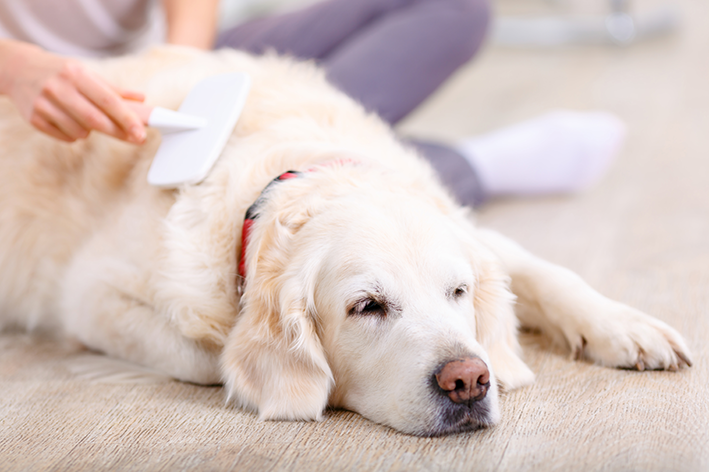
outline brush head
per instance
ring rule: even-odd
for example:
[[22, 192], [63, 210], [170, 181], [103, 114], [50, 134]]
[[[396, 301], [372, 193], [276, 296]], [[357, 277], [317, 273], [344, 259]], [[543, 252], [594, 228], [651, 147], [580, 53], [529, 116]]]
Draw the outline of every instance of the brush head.
[[249, 75], [242, 73], [230, 73], [210, 77], [198, 83], [189, 93], [182, 103], [178, 111], [182, 114], [204, 119], [207, 124], [201, 128], [163, 134], [161, 144], [156, 153], [148, 173], [148, 184], [165, 188], [173, 188], [186, 184], [197, 184], [205, 178], [218, 158], [232, 131], [244, 106], [251, 82]]

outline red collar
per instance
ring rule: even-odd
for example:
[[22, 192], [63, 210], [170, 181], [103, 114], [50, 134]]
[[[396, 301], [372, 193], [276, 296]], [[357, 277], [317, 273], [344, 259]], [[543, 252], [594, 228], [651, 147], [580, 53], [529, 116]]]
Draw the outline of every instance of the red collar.
[[358, 164], [360, 161], [350, 158], [343, 158], [334, 160], [308, 168], [305, 172], [290, 170], [280, 175], [271, 181], [264, 189], [258, 198], [247, 210], [242, 230], [241, 244], [241, 248], [238, 266], [238, 275], [244, 279], [246, 278], [246, 249], [249, 242], [254, 221], [258, 218], [260, 208], [266, 199], [269, 190], [279, 182], [295, 178], [303, 177], [305, 173], [312, 172], [322, 167], [329, 167], [338, 164]]
[[267, 193], [275, 184], [284, 180], [301, 177], [304, 173], [290, 170], [280, 175], [271, 181], [264, 189], [257, 199], [247, 210], [242, 230], [241, 247], [241, 251], [238, 266], [238, 275], [245, 279], [246, 275], [246, 251], [247, 245], [250, 239], [251, 231], [255, 220], [259, 215], [259, 210], [266, 198]]

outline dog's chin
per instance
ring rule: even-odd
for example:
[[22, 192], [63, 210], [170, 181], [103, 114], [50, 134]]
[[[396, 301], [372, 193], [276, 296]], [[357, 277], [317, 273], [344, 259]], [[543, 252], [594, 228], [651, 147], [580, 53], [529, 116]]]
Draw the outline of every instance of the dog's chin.
[[478, 402], [471, 406], [449, 403], [443, 406], [440, 413], [437, 428], [428, 435], [432, 436], [437, 436], [457, 433], [477, 430], [493, 426], [496, 422], [496, 416], [489, 398], [482, 401]]
[[493, 402], [488, 399], [486, 399], [469, 406], [464, 404], [457, 404], [447, 401], [439, 402], [438, 412], [432, 426], [412, 433], [414, 435], [426, 437], [433, 437], [480, 430], [494, 426], [499, 419], [499, 413]]
[[493, 402], [485, 400], [475, 403], [472, 407], [450, 403], [437, 406], [435, 416], [423, 424], [392, 424], [386, 421], [381, 422], [402, 433], [422, 437], [435, 437], [475, 431], [492, 427], [499, 421], [499, 413]]

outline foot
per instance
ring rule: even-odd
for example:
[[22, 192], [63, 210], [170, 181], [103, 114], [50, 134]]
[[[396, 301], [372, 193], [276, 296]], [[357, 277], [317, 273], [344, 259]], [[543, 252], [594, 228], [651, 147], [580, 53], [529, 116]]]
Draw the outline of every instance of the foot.
[[688, 367], [692, 365], [691, 357], [683, 339], [675, 330], [663, 322], [622, 304], [615, 302], [609, 302], [610, 309], [601, 314], [597, 314], [598, 323], [581, 327], [578, 331], [568, 330], [564, 333], [572, 349], [573, 356], [578, 359], [585, 358], [593, 361], [598, 364], [610, 367], [629, 368], [639, 370], [668, 370], [675, 371], [684, 365]]
[[484, 189], [490, 195], [528, 195], [558, 193], [568, 193], [582, 190], [596, 183], [606, 172], [623, 142], [625, 131], [625, 124], [614, 115], [603, 112], [579, 112], [558, 110], [486, 135], [465, 140], [459, 144], [458, 149], [469, 161], [476, 171]]

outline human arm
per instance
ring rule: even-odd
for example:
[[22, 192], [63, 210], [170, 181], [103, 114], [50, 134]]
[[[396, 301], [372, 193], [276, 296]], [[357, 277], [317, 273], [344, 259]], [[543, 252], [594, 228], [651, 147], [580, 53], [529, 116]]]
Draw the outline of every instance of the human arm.
[[145, 139], [145, 128], [137, 111], [143, 109], [139, 104], [144, 98], [142, 94], [117, 88], [111, 85], [94, 73], [90, 71], [77, 60], [53, 54], [31, 44], [10, 40], [0, 40], [0, 94], [7, 95], [16, 106], [22, 117], [39, 130], [58, 139], [69, 142], [84, 138], [94, 129], [103, 133], [134, 143], [142, 143]]
[[216, 35], [219, 0], [162, 0], [166, 16], [167, 30], [167, 43], [190, 46], [202, 49], [212, 49]]

